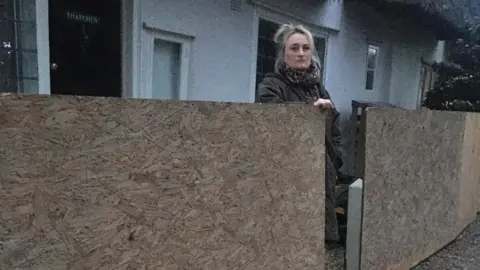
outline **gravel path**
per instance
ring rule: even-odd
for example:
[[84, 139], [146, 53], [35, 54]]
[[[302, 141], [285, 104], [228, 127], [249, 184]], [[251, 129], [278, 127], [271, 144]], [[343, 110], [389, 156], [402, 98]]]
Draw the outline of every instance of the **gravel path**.
[[[476, 221], [469, 226], [461, 233], [457, 239], [441, 250], [410, 270], [480, 270], [480, 215]], [[337, 247], [333, 248], [326, 248], [326, 270], [344, 270], [344, 255], [345, 249], [341, 247]]]
[[466, 228], [456, 240], [411, 270], [476, 270], [480, 269], [480, 215], [476, 221]]
[[345, 248], [344, 248], [339, 245], [334, 247], [330, 247], [326, 246], [325, 249], [325, 269], [328, 270], [344, 270], [344, 260]]

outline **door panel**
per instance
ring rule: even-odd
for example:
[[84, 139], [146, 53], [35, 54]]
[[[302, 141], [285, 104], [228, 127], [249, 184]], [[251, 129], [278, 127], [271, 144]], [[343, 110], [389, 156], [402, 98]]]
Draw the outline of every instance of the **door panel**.
[[51, 94], [66, 94], [100, 96], [121, 96], [121, 0], [49, 0], [50, 57], [51, 67]]

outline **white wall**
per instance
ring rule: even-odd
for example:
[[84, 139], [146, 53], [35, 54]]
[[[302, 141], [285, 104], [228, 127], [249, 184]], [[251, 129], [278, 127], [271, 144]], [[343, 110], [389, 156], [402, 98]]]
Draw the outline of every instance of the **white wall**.
[[[392, 60], [392, 74], [390, 88], [390, 102], [401, 107], [409, 109], [415, 109], [419, 103], [419, 86], [421, 63], [422, 59], [427, 62], [442, 61], [444, 51], [441, 43], [438, 42], [433, 34], [423, 29], [408, 22], [397, 21], [394, 27], [398, 33], [393, 37], [394, 41]], [[405, 29], [410, 29], [410, 31], [405, 31]]]
[[342, 1], [334, 0], [326, 0], [322, 1], [316, 0], [281, 0], [283, 1], [275, 0], [252, 0], [257, 6], [268, 7], [296, 16], [307, 22], [333, 30], [339, 31], [341, 27], [341, 19], [343, 7]]
[[[367, 5], [353, 2], [344, 5], [344, 12], [342, 18], [342, 27], [338, 35], [330, 37], [328, 64], [326, 87], [331, 91], [336, 103], [343, 115], [347, 116], [351, 108], [351, 100], [362, 100], [388, 102], [398, 106], [414, 109], [417, 103], [420, 67], [422, 57], [426, 60], [440, 60], [443, 53], [442, 45], [437, 47], [437, 41], [434, 35], [410, 21], [406, 20], [395, 20], [389, 15], [379, 13]], [[365, 71], [368, 43], [380, 46], [379, 64], [380, 69], [376, 79], [374, 92], [365, 90]]]
[[[442, 46], [437, 46], [437, 40], [432, 34], [410, 21], [406, 20], [394, 20], [391, 16], [377, 12], [369, 6], [356, 2], [344, 3], [341, 30], [335, 35], [330, 36], [326, 85], [330, 92], [335, 103], [341, 114], [342, 130], [345, 148], [349, 149], [351, 143], [350, 136], [352, 127], [350, 122], [351, 108], [351, 100], [386, 102], [409, 109], [415, 109], [418, 103], [418, 96], [421, 62], [422, 56], [426, 61], [441, 60], [443, 52]], [[378, 70], [374, 87], [374, 91], [365, 90], [367, 52], [369, 42], [380, 47]]]
[[[417, 103], [417, 94], [421, 56], [428, 60], [438, 60], [443, 58], [444, 44], [437, 44], [433, 35], [413, 23], [406, 21], [394, 23], [389, 15], [379, 13], [362, 3], [327, 0], [323, 1], [313, 0], [251, 0], [258, 6], [282, 13], [279, 17], [284, 17], [287, 23], [293, 16], [310, 26], [314, 25], [325, 30], [329, 34], [327, 47], [325, 83], [332, 95], [335, 103], [344, 116], [349, 115], [351, 99], [386, 101], [408, 108], [413, 108]], [[187, 98], [194, 100], [230, 101], [245, 102], [252, 101], [255, 69], [256, 49], [256, 17], [259, 13], [254, 11], [254, 6], [242, 0], [242, 11], [232, 11], [228, 0], [124, 0], [125, 9], [133, 13], [124, 23], [125, 37], [124, 50], [124, 61], [127, 65], [123, 70], [124, 84], [126, 96], [137, 96], [129, 90], [143, 94], [147, 86], [145, 78], [149, 72], [144, 53], [146, 49], [144, 42], [147, 33], [142, 28], [142, 23], [155, 28], [193, 37], [192, 50], [189, 55], [190, 67]], [[48, 38], [44, 39], [48, 26], [48, 15], [48, 2], [44, 0], [36, 0], [37, 8], [37, 33], [40, 93], [49, 93], [49, 81]], [[380, 58], [381, 69], [375, 91], [365, 91], [365, 70], [368, 41], [376, 42], [381, 47]]]
[[[190, 69], [188, 93], [187, 99], [199, 100], [249, 102], [254, 101], [254, 78], [256, 58], [256, 41], [257, 25], [255, 21], [254, 5], [243, 3], [241, 11], [231, 11], [230, 6], [230, 1], [222, 0], [146, 0], [142, 2], [140, 17], [141, 23], [146, 23], [149, 27], [193, 37], [192, 51], [190, 57]], [[292, 0], [279, 2], [268, 0], [254, 0], [261, 6], [283, 11], [294, 16], [298, 16], [304, 21], [313, 25], [321, 25], [326, 29], [339, 29], [342, 6], [338, 1], [326, 2], [307, 0], [298, 1]], [[138, 57], [140, 62], [140, 71], [137, 75], [140, 79], [139, 88], [149, 87], [144, 75], [149, 73], [147, 61], [150, 61], [148, 54], [140, 52]], [[140, 30], [143, 44], [147, 39], [145, 30]], [[142, 50], [146, 50], [148, 46], [141, 45]], [[146, 93], [145, 89], [141, 89], [139, 93]]]
[[[286, 23], [295, 16], [309, 25], [315, 25], [325, 29], [330, 34], [327, 50], [325, 83], [340, 111], [347, 117], [351, 107], [351, 99], [391, 102], [396, 105], [412, 109], [417, 105], [420, 58], [431, 59], [438, 58], [437, 42], [433, 35], [409, 21], [393, 22], [389, 15], [379, 13], [365, 4], [336, 1], [289, 0], [280, 2], [271, 0], [253, 0], [256, 6], [283, 13]], [[141, 3], [141, 20], [151, 27], [194, 37], [190, 58], [191, 64], [188, 92], [188, 99], [199, 100], [227, 101], [252, 102], [252, 82], [255, 65], [252, 61], [256, 52], [255, 43], [256, 36], [254, 7], [244, 2], [241, 11], [231, 11], [229, 1], [213, 0], [148, 0]], [[365, 90], [365, 72], [368, 43], [380, 46], [379, 62], [374, 91]]]
[[193, 100], [230, 101], [250, 102], [250, 72], [252, 49], [253, 23], [253, 6], [244, 4], [241, 11], [231, 11], [229, 1], [218, 0], [146, 0], [142, 2], [142, 20], [151, 27], [194, 37], [190, 59], [190, 69], [188, 93], [187, 98]]

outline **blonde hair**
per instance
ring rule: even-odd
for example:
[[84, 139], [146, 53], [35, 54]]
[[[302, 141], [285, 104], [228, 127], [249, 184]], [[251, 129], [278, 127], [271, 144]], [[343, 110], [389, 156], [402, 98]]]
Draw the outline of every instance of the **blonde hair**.
[[313, 65], [319, 69], [322, 69], [321, 64], [316, 50], [312, 33], [308, 29], [302, 25], [294, 25], [290, 23], [288, 24], [284, 24], [280, 26], [275, 35], [273, 40], [277, 45], [277, 56], [275, 64], [275, 71], [278, 72], [281, 64], [284, 60], [286, 45], [287, 40], [293, 35], [298, 33], [304, 35], [307, 39], [310, 44], [312, 53], [312, 58], [311, 60]]

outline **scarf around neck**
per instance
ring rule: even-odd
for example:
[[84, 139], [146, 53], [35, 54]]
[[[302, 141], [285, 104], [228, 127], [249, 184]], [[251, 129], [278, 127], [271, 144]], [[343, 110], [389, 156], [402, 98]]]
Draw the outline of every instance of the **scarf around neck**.
[[316, 100], [320, 97], [319, 92], [318, 85], [320, 82], [320, 69], [313, 65], [311, 65], [309, 69], [305, 70], [296, 70], [289, 67], [283, 62], [282, 62], [279, 69], [280, 73], [286, 77], [295, 87], [300, 87], [303, 89], [309, 100]]

